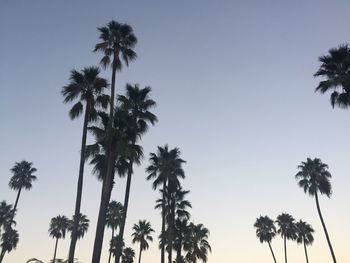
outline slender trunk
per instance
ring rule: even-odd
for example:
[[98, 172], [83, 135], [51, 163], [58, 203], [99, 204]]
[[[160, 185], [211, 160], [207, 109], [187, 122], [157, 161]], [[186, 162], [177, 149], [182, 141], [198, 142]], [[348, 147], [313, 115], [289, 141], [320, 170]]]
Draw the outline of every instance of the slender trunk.
[[140, 250], [138, 263], [141, 263], [141, 259], [142, 249], [141, 241], [140, 244]]
[[106, 178], [104, 178], [102, 188], [101, 198], [99, 211], [95, 237], [94, 244], [92, 259], [92, 263], [100, 263], [101, 252], [103, 243], [104, 232], [106, 220], [106, 215], [113, 185], [114, 173], [114, 154], [111, 150], [108, 154]]
[[277, 263], [273, 250], [270, 242], [268, 242], [269, 247], [273, 257], [274, 261], [274, 263]]
[[6, 252], [7, 251], [2, 249], [0, 256], [0, 263], [1, 263], [3, 259]]
[[[112, 247], [110, 244], [109, 256], [108, 261], [108, 263], [110, 263], [112, 254], [112, 249], [111, 251]], [[112, 227], [112, 234], [111, 243], [114, 237], [114, 227]]]
[[56, 257], [58, 242], [58, 238], [56, 238], [55, 246], [53, 259], [53, 263], [56, 263]]
[[13, 208], [13, 215], [12, 220], [16, 211], [19, 199], [21, 193], [22, 187], [18, 190], [17, 196], [15, 202], [15, 204]]
[[303, 240], [305, 254], [306, 258], [306, 262], [309, 263], [308, 257], [306, 243], [305, 245], [305, 240]]
[[103, 185], [102, 189], [100, 205], [97, 225], [95, 237], [94, 244], [92, 259], [92, 263], [100, 263], [101, 253], [102, 248], [105, 225], [106, 215], [108, 205], [110, 200], [110, 196], [114, 177], [114, 159], [112, 155], [111, 147], [112, 147], [110, 138], [113, 124], [114, 103], [115, 93], [116, 72], [116, 68], [115, 57], [114, 58], [112, 68], [111, 96], [110, 97], [110, 112], [107, 130], [107, 137], [109, 141], [107, 147], [109, 148], [106, 152], [107, 161], [106, 164], [107, 169], [106, 176], [103, 181]]
[[168, 263], [172, 263], [172, 257], [173, 243], [174, 223], [175, 211], [175, 207], [174, 200], [170, 200], [170, 208], [169, 227], [168, 244], [169, 248], [168, 255]]
[[287, 263], [287, 251], [286, 242], [286, 238], [284, 235], [284, 245], [285, 259], [285, 263]]
[[166, 185], [166, 181], [164, 181], [163, 184], [162, 202], [162, 225], [161, 236], [162, 240], [161, 245], [161, 263], [164, 263], [165, 261], [165, 239], [166, 241], [165, 234], [165, 197]]
[[316, 190], [315, 196], [317, 209], [317, 210], [323, 227], [326, 238], [328, 243], [329, 249], [330, 249], [333, 261], [335, 263], [337, 262], [336, 259], [331, 243], [326, 227], [326, 226], [323, 219], [319, 204], [318, 195]]
[[77, 241], [78, 227], [79, 222], [78, 221], [80, 212], [82, 196], [83, 182], [84, 169], [85, 159], [86, 143], [87, 133], [87, 129], [89, 114], [88, 115], [90, 105], [88, 102], [85, 109], [85, 113], [83, 127], [83, 131], [81, 144], [80, 163], [79, 168], [79, 172], [77, 188], [77, 192], [75, 208], [73, 227], [69, 251], [68, 263], [73, 263], [74, 259], [75, 250]]
[[[129, 199], [131, 184], [132, 175], [133, 171], [132, 166], [133, 168], [133, 162], [130, 158], [129, 163], [128, 173], [127, 180], [125, 194], [124, 200], [123, 211], [122, 221], [119, 229], [119, 233], [118, 238], [119, 240], [117, 248], [117, 254], [115, 258], [115, 263], [119, 263], [122, 252], [122, 246], [121, 246], [124, 234], [125, 227], [127, 214]], [[133, 141], [133, 145], [135, 144]]]

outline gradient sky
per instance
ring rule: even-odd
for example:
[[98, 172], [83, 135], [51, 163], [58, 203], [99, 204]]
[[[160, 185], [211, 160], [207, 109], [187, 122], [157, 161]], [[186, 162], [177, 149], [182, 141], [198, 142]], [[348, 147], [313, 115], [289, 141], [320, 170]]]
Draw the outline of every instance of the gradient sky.
[[[139, 40], [137, 48], [138, 59], [116, 77], [118, 94], [123, 91], [127, 82], [153, 86], [152, 97], [159, 103], [155, 111], [160, 121], [142, 140], [146, 157], [141, 167], [137, 169], [133, 180], [126, 236], [126, 244], [135, 248], [138, 254], [138, 246], [131, 245], [130, 228], [140, 219], [149, 219], [159, 235], [160, 225], [160, 212], [153, 209], [158, 194], [145, 179], [144, 168], [148, 165], [148, 153], [155, 151], [157, 145], [179, 146], [186, 162], [184, 188], [191, 190], [189, 197], [193, 204], [192, 217], [195, 223], [202, 223], [211, 230], [210, 242], [214, 252], [208, 257], [211, 263], [271, 263], [272, 258], [266, 244], [261, 245], [256, 238], [253, 223], [258, 215], [268, 215], [274, 219], [280, 212], [287, 212], [312, 224], [316, 231], [314, 244], [309, 250], [310, 262], [329, 263], [331, 259], [313, 199], [303, 194], [294, 178], [297, 165], [308, 157], [319, 157], [330, 166], [334, 194], [330, 200], [322, 196], [320, 203], [339, 263], [350, 262], [348, 248], [350, 231], [349, 154], [350, 111], [331, 108], [328, 97], [313, 93], [318, 80], [312, 77], [319, 64], [317, 58], [339, 44], [349, 42], [350, 1], [279, 1], [275, 0], [237, 1], [152, 1], [94, 1], [0, 0], [0, 117], [1, 121], [0, 198], [13, 203], [16, 195], [7, 185], [11, 175], [9, 171], [16, 161], [24, 159], [34, 162], [38, 179], [30, 192], [23, 192], [19, 203], [17, 221], [20, 241], [16, 250], [5, 257], [5, 263], [20, 263], [32, 257], [48, 261], [53, 255], [54, 241], [47, 232], [50, 219], [58, 214], [73, 215], [75, 202], [82, 120], [71, 121], [68, 116], [69, 106], [62, 104], [60, 88], [67, 83], [70, 69], [99, 64], [100, 55], [91, 52], [99, 34], [96, 29], [112, 19], [132, 25]], [[100, 185], [86, 166], [82, 210], [91, 220], [91, 226], [85, 238], [78, 242], [76, 256], [83, 262], [90, 262], [100, 195]], [[288, 243], [290, 262], [304, 262], [303, 247]], [[159, 262], [159, 252], [155, 241], [143, 255], [143, 263]], [[119, 179], [113, 194], [113, 199], [123, 200], [125, 180]], [[283, 242], [278, 236], [272, 243], [279, 261], [283, 258]], [[59, 243], [58, 258], [67, 257], [69, 238]], [[107, 261], [107, 240], [111, 231], [106, 230], [102, 263]], [[101, 75], [110, 78], [110, 70]]]

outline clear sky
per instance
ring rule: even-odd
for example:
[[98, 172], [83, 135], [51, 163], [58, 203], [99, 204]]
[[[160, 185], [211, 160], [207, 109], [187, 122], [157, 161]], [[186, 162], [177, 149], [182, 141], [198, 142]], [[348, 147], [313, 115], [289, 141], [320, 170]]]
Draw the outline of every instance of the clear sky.
[[[160, 145], [179, 146], [186, 161], [184, 188], [191, 190], [189, 197], [193, 204], [192, 219], [207, 226], [211, 232], [210, 241], [213, 251], [209, 258], [211, 263], [270, 263], [272, 259], [267, 245], [258, 243], [253, 226], [256, 217], [267, 214], [274, 219], [280, 212], [287, 212], [312, 224], [316, 231], [314, 244], [309, 250], [310, 262], [325, 263], [332, 261], [319, 220], [314, 200], [303, 194], [294, 180], [297, 165], [308, 157], [319, 157], [330, 166], [334, 193], [330, 200], [324, 197], [319, 200], [339, 263], [350, 262], [348, 249], [350, 231], [349, 156], [350, 111], [331, 108], [328, 97], [313, 93], [318, 81], [312, 77], [319, 64], [316, 58], [339, 44], [349, 42], [350, 1], [279, 1], [275, 0], [237, 1], [163, 1], [122, 1], [116, 0], [94, 1], [0, 0], [0, 123], [0, 200], [14, 201], [16, 193], [7, 187], [11, 175], [9, 171], [16, 161], [24, 159], [34, 162], [38, 179], [30, 192], [23, 192], [19, 203], [17, 220], [20, 239], [17, 250], [6, 256], [5, 263], [18, 263], [34, 257], [47, 261], [53, 256], [54, 241], [47, 234], [50, 219], [58, 214], [73, 215], [75, 202], [82, 120], [71, 121], [68, 116], [69, 106], [63, 104], [60, 94], [61, 87], [67, 84], [70, 70], [98, 64], [101, 55], [91, 53], [99, 35], [96, 29], [112, 19], [132, 25], [139, 40], [137, 48], [138, 59], [117, 76], [117, 91], [122, 92], [127, 82], [153, 86], [152, 97], [159, 103], [155, 111], [160, 121], [142, 140], [146, 157]], [[129, 215], [127, 220], [126, 245], [139, 249], [131, 244], [130, 229], [139, 219], [149, 219], [159, 235], [160, 225], [160, 212], [153, 209], [158, 194], [145, 179], [146, 158], [141, 167], [136, 170], [132, 186]], [[87, 166], [85, 176], [82, 210], [91, 220], [91, 226], [85, 238], [78, 243], [76, 256], [83, 262], [90, 262], [101, 187]], [[288, 243], [290, 262], [304, 262], [303, 247]], [[159, 252], [155, 241], [143, 255], [143, 263], [159, 262]], [[113, 199], [123, 200], [125, 179], [119, 179], [113, 194]], [[279, 236], [272, 241], [279, 261], [283, 258], [283, 242]], [[59, 243], [58, 257], [67, 257], [69, 238]], [[107, 259], [107, 238], [104, 243], [103, 260]], [[109, 70], [102, 75], [110, 78]], [[110, 231], [106, 230], [106, 236], [110, 238]]]

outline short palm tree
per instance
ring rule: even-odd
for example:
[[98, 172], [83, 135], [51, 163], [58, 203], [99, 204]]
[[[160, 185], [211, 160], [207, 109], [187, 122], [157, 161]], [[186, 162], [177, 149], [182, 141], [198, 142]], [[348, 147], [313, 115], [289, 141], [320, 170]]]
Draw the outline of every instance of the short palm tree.
[[306, 259], [306, 262], [309, 263], [307, 249], [307, 245], [311, 245], [313, 243], [314, 239], [313, 235], [314, 231], [314, 230], [311, 226], [311, 225], [301, 220], [300, 220], [294, 225], [296, 225], [297, 235], [297, 240], [296, 238], [297, 243], [305, 245], [304, 246], [305, 255]]
[[[137, 43], [137, 39], [133, 31], [132, 27], [126, 24], [122, 24], [112, 20], [106, 26], [98, 28], [100, 32], [100, 37], [101, 42], [97, 43], [95, 46], [94, 52], [102, 52], [103, 56], [101, 60], [101, 65], [105, 68], [111, 65], [112, 71], [110, 105], [110, 111], [107, 130], [107, 138], [109, 138], [112, 130], [113, 122], [115, 93], [116, 79], [116, 72], [121, 70], [123, 65], [122, 60], [128, 67], [129, 61], [136, 59], [136, 52], [133, 50]], [[100, 262], [101, 253], [104, 235], [105, 219], [110, 198], [111, 190], [113, 186], [114, 172], [113, 168], [114, 166], [113, 157], [109, 147], [110, 143], [108, 143], [106, 149], [106, 175], [103, 180], [103, 184], [100, 205], [93, 251], [92, 262], [96, 263]]]
[[295, 240], [297, 236], [296, 235], [295, 219], [290, 215], [286, 213], [283, 213], [279, 215], [278, 214], [276, 222], [279, 228], [278, 228], [277, 232], [280, 234], [284, 241], [285, 262], [286, 263], [287, 263], [287, 250], [286, 241], [289, 240]]
[[256, 235], [259, 239], [261, 243], [265, 242], [268, 243], [269, 247], [275, 263], [277, 263], [271, 244], [272, 239], [276, 236], [276, 229], [274, 223], [274, 221], [267, 216], [259, 216], [261, 217], [257, 218], [255, 224], [254, 222], [254, 226], [256, 229]]
[[141, 220], [138, 222], [139, 223], [134, 225], [132, 229], [133, 229], [132, 238], [133, 236], [132, 242], [134, 243], [138, 242], [140, 243], [140, 247], [139, 258], [138, 263], [142, 262], [141, 261], [141, 257], [142, 251], [148, 249], [149, 247], [148, 241], [153, 241], [153, 237], [151, 235], [154, 231], [151, 226], [150, 222], [149, 222], [145, 220]]
[[331, 174], [328, 170], [328, 165], [324, 163], [318, 158], [313, 159], [307, 158], [306, 162], [302, 162], [298, 167], [299, 171], [295, 176], [298, 181], [298, 185], [303, 188], [304, 192], [310, 195], [315, 197], [316, 205], [317, 209], [322, 225], [328, 244], [332, 257], [334, 263], [336, 263], [336, 259], [335, 255], [329, 236], [323, 217], [321, 211], [319, 203], [319, 198], [318, 194], [325, 195], [330, 198], [332, 191], [331, 183], [330, 182]]
[[[180, 185], [179, 178], [185, 178], [185, 174], [182, 165], [185, 161], [180, 158], [180, 150], [176, 148], [169, 150], [168, 144], [163, 147], [158, 146], [157, 153], [151, 153], [149, 158], [150, 164], [146, 169], [148, 175], [146, 179], [149, 180], [154, 179], [153, 184], [153, 190], [157, 189], [158, 187], [162, 187], [162, 221], [161, 238], [165, 237], [166, 211], [166, 187], [175, 187]], [[161, 263], [164, 263], [165, 259], [165, 243], [163, 239], [161, 242]]]
[[16, 230], [9, 226], [5, 229], [5, 231], [1, 236], [1, 244], [0, 263], [4, 260], [3, 259], [5, 254], [7, 251], [8, 253], [15, 249], [16, 249], [18, 242], [19, 238], [18, 233]]
[[[78, 225], [77, 232], [77, 239], [79, 239], [83, 238], [87, 231], [88, 231], [89, 225], [90, 220], [88, 219], [86, 215], [80, 213], [78, 217], [77, 218]], [[69, 220], [68, 229], [69, 233], [70, 231], [72, 236], [73, 233], [74, 223], [76, 219], [76, 218], [74, 214], [72, 220]]]
[[[64, 99], [64, 103], [69, 103], [73, 101], [77, 101], [70, 110], [69, 114], [71, 119], [76, 119], [84, 113], [84, 117], [82, 138], [80, 155], [79, 176], [78, 174], [77, 192], [75, 208], [75, 215], [78, 216], [80, 212], [83, 184], [83, 179], [85, 159], [87, 132], [88, 123], [97, 118], [97, 108], [107, 108], [109, 101], [109, 95], [102, 94], [108, 85], [106, 80], [100, 77], [99, 78], [100, 71], [98, 67], [87, 67], [80, 71], [72, 70], [70, 76], [70, 83], [62, 88], [61, 92]], [[73, 229], [69, 252], [69, 262], [73, 262], [77, 238], [77, 232], [78, 222], [75, 222]]]
[[208, 252], [211, 252], [211, 247], [208, 241], [209, 235], [209, 230], [202, 224], [198, 224], [196, 225], [192, 223], [191, 222], [189, 226], [190, 230], [189, 234], [186, 238], [186, 240], [184, 246], [184, 250], [187, 251], [186, 258], [189, 263], [196, 263], [198, 259], [205, 263], [207, 262], [208, 256]]
[[134, 261], [135, 256], [135, 252], [132, 248], [128, 247], [127, 247], [123, 249], [122, 257], [122, 261], [120, 262], [125, 263], [133, 263]]
[[328, 54], [324, 56], [319, 57], [319, 61], [321, 62], [320, 68], [318, 70], [314, 75], [315, 77], [319, 76], [327, 78], [325, 80], [320, 82], [315, 90], [323, 94], [324, 92], [332, 91], [330, 98], [330, 101], [333, 107], [336, 105], [341, 108], [348, 108], [350, 105], [350, 47], [346, 44], [344, 45], [340, 45], [339, 47], [330, 49]]
[[20, 162], [16, 162], [14, 166], [11, 169], [11, 173], [12, 171], [13, 175], [10, 180], [9, 185], [10, 188], [14, 190], [18, 191], [17, 194], [16, 200], [13, 209], [13, 216], [17, 209], [17, 207], [19, 199], [22, 189], [29, 190], [32, 188], [32, 184], [37, 178], [34, 174], [37, 170], [37, 169], [33, 167], [33, 163], [24, 160]]
[[69, 220], [66, 216], [62, 215], [63, 216], [59, 215], [51, 219], [49, 228], [48, 233], [49, 231], [49, 236], [56, 239], [54, 252], [53, 261], [54, 263], [56, 260], [57, 247], [58, 245], [58, 240], [62, 238], [64, 239], [69, 226]]
[[[111, 240], [115, 237], [114, 232], [117, 228], [121, 224], [123, 211], [123, 207], [121, 203], [116, 201], [111, 201], [108, 207], [107, 213], [106, 224], [107, 227], [111, 228], [112, 232], [112, 236]], [[109, 254], [108, 263], [110, 263], [111, 258], [112, 254], [112, 250], [110, 248], [109, 250]]]

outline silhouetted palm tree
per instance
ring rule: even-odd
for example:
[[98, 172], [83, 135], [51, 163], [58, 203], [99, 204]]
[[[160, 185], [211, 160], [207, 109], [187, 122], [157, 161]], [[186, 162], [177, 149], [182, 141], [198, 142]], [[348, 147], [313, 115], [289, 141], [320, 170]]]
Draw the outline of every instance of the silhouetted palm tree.
[[196, 225], [192, 223], [190, 223], [189, 228], [190, 228], [190, 232], [186, 239], [184, 246], [184, 250], [187, 251], [186, 258], [186, 260], [190, 263], [196, 263], [198, 259], [203, 261], [204, 263], [207, 262], [207, 258], [208, 252], [211, 252], [211, 246], [210, 246], [208, 241], [209, 235], [209, 229], [205, 228], [203, 224], [198, 224]]
[[[156, 154], [151, 152], [150, 157], [150, 165], [145, 169], [148, 174], [146, 179], [149, 180], [154, 179], [153, 184], [153, 189], [157, 189], [159, 186], [162, 186], [162, 200], [162, 228], [160, 237], [164, 239], [165, 235], [166, 213], [166, 197], [165, 195], [167, 186], [171, 187], [180, 185], [179, 178], [185, 178], [184, 170], [182, 168], [182, 164], [186, 162], [180, 158], [180, 152], [178, 148], [175, 148], [170, 151], [167, 144], [163, 147], [158, 146], [158, 150]], [[163, 239], [161, 242], [161, 263], [164, 263], [165, 257], [165, 242]]]
[[[111, 241], [114, 237], [114, 232], [117, 228], [121, 224], [123, 211], [123, 207], [121, 203], [116, 201], [111, 201], [108, 207], [107, 214], [106, 222], [106, 226], [112, 229], [112, 236]], [[112, 254], [112, 250], [110, 248], [109, 250], [109, 254], [108, 263], [110, 263], [111, 258]]]
[[181, 253], [182, 251], [182, 247], [183, 247], [186, 236], [190, 234], [189, 224], [187, 219], [181, 219], [177, 218], [175, 221], [175, 234], [174, 245], [176, 252], [176, 258], [175, 262], [179, 262], [183, 261], [183, 257]]
[[[64, 103], [68, 103], [77, 100], [71, 109], [69, 113], [71, 119], [75, 119], [84, 113], [83, 131], [82, 136], [80, 158], [79, 173], [77, 187], [77, 192], [75, 208], [75, 216], [78, 216], [80, 212], [82, 193], [86, 143], [88, 123], [97, 118], [97, 108], [107, 108], [109, 100], [109, 96], [102, 93], [108, 87], [107, 81], [99, 76], [100, 71], [98, 67], [85, 67], [82, 71], [72, 70], [70, 74], [70, 83], [62, 88], [61, 92], [64, 99]], [[77, 232], [78, 222], [74, 222], [73, 230], [71, 238], [68, 261], [73, 262], [77, 238]]]
[[297, 235], [297, 243], [303, 244], [304, 246], [305, 255], [306, 259], [306, 262], [309, 263], [307, 251], [307, 245], [311, 245], [313, 243], [314, 239], [313, 235], [314, 231], [314, 230], [311, 226], [311, 225], [301, 220], [300, 220], [294, 225], [296, 225]]
[[18, 233], [16, 230], [9, 226], [7, 227], [6, 227], [5, 231], [1, 236], [1, 248], [0, 259], [0, 263], [3, 261], [4, 256], [6, 252], [10, 252], [14, 249], [16, 249], [18, 242], [19, 238]]
[[284, 241], [285, 262], [286, 263], [287, 263], [287, 251], [286, 240], [295, 240], [297, 236], [296, 237], [296, 232], [295, 219], [290, 215], [286, 213], [282, 213], [282, 214], [277, 216], [277, 218], [276, 222], [279, 227], [277, 231], [280, 234]]
[[142, 251], [148, 249], [149, 245], [147, 241], [153, 241], [153, 237], [151, 235], [152, 231], [153, 233], [154, 231], [151, 226], [150, 222], [149, 222], [145, 220], [140, 220], [138, 223], [133, 226], [132, 230], [134, 231], [132, 234], [133, 237], [132, 242], [134, 243], [138, 242], [140, 243], [140, 247], [139, 258], [138, 263], [142, 262], [141, 261], [141, 255]]
[[324, 56], [319, 57], [319, 60], [321, 63], [319, 70], [313, 76], [321, 76], [326, 78], [326, 80], [320, 82], [316, 90], [321, 93], [324, 93], [328, 91], [333, 91], [331, 94], [330, 99], [333, 109], [336, 104], [341, 108], [348, 108], [350, 105], [350, 48], [347, 44], [345, 45], [340, 45], [339, 47], [330, 49], [328, 54]]
[[328, 170], [328, 165], [323, 163], [319, 158], [311, 159], [307, 158], [306, 162], [302, 162], [298, 167], [299, 171], [295, 176], [298, 181], [298, 185], [303, 188], [304, 192], [310, 195], [315, 197], [316, 205], [317, 209], [330, 250], [332, 257], [334, 263], [336, 263], [336, 258], [323, 217], [321, 211], [318, 197], [318, 193], [325, 194], [328, 198], [331, 196], [332, 190], [331, 184], [329, 179], [331, 178], [331, 174]]
[[62, 215], [63, 216], [59, 215], [51, 219], [49, 229], [48, 231], [50, 236], [56, 239], [54, 252], [53, 261], [54, 263], [56, 259], [56, 257], [58, 242], [59, 239], [62, 238], [64, 239], [69, 226], [69, 220], [66, 216]]
[[[77, 218], [78, 225], [77, 232], [77, 239], [83, 238], [86, 232], [88, 231], [89, 225], [90, 220], [87, 217], [87, 216], [80, 213], [79, 212], [79, 216]], [[73, 229], [74, 227], [74, 223], [76, 219], [75, 215], [74, 214], [72, 220], [69, 220], [68, 231], [70, 231], [72, 236]]]
[[[127, 215], [130, 191], [132, 175], [133, 173], [133, 163], [140, 164], [143, 155], [142, 148], [136, 144], [137, 139], [140, 138], [148, 130], [149, 124], [154, 125], [158, 118], [149, 110], [157, 104], [148, 96], [151, 91], [151, 87], [147, 87], [140, 89], [138, 85], [133, 85], [127, 84], [126, 89], [126, 96], [119, 96], [118, 100], [121, 102], [120, 108], [128, 112], [130, 116], [127, 128], [128, 139], [130, 144], [124, 153], [125, 162], [127, 165], [127, 180], [124, 201], [123, 219], [119, 231], [119, 237], [123, 240], [125, 226]], [[119, 259], [121, 255], [121, 249], [119, 249], [116, 258], [115, 262], [119, 263]]]
[[134, 262], [135, 254], [134, 250], [132, 248], [128, 247], [127, 247], [123, 249], [122, 258], [122, 263], [132, 263]]
[[13, 208], [13, 216], [17, 209], [17, 207], [19, 199], [22, 189], [29, 190], [32, 188], [32, 184], [37, 178], [34, 174], [37, 170], [36, 168], [32, 167], [33, 163], [22, 160], [24, 161], [14, 163], [16, 164], [11, 169], [11, 173], [12, 171], [13, 175], [10, 180], [9, 185], [10, 188], [14, 190], [18, 191], [14, 207]]
[[276, 229], [274, 223], [274, 221], [267, 216], [259, 216], [261, 217], [257, 218], [255, 224], [254, 222], [254, 226], [256, 229], [256, 235], [259, 239], [261, 243], [266, 242], [268, 243], [269, 247], [275, 263], [277, 263], [271, 244], [272, 239], [275, 237], [276, 233]]
[[1, 233], [2, 228], [5, 229], [15, 223], [12, 218], [13, 218], [13, 211], [12, 206], [11, 204], [7, 204], [6, 201], [2, 201], [0, 204], [0, 235]]
[[[109, 139], [113, 124], [114, 107], [116, 78], [116, 72], [122, 70], [122, 60], [128, 67], [129, 61], [136, 59], [136, 54], [133, 49], [136, 45], [137, 39], [133, 32], [132, 27], [126, 24], [121, 24], [112, 20], [105, 27], [97, 28], [100, 32], [100, 43], [96, 44], [94, 51], [98, 51], [102, 52], [104, 56], [101, 60], [101, 65], [105, 68], [111, 65], [112, 71], [110, 103], [110, 111], [107, 132], [107, 137]], [[92, 258], [92, 263], [99, 263], [100, 259], [104, 234], [105, 220], [108, 205], [110, 200], [110, 196], [114, 177], [114, 156], [110, 151], [111, 143], [107, 143], [106, 148], [106, 176], [103, 181], [102, 191], [97, 225]]]

